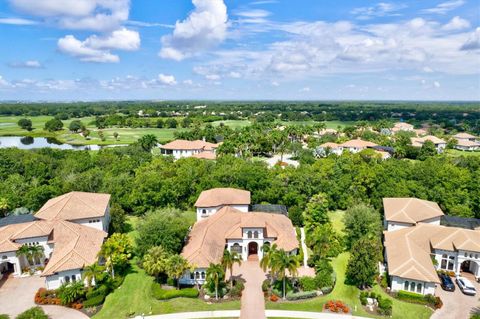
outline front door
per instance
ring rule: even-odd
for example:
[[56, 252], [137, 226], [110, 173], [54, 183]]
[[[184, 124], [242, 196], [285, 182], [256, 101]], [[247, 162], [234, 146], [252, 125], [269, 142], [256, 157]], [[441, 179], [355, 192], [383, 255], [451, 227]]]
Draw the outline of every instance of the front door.
[[248, 253], [249, 257], [251, 255], [257, 255], [258, 251], [258, 244], [255, 242], [250, 242], [248, 246]]

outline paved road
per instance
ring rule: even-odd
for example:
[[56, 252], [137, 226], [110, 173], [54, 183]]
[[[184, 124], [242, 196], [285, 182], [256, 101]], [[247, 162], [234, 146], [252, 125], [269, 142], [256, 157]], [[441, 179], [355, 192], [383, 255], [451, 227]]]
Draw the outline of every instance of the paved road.
[[[9, 315], [13, 318], [24, 311], [32, 307], [36, 306], [34, 302], [34, 296], [36, 292], [40, 287], [44, 287], [44, 278], [37, 276], [29, 276], [31, 277], [19, 278], [15, 278], [11, 277], [0, 281], [0, 313]], [[62, 319], [66, 318], [71, 319], [88, 319], [88, 316], [76, 310], [69, 308], [58, 306], [42, 306], [42, 307], [51, 319]]]
[[474, 285], [477, 291], [477, 296], [468, 296], [463, 294], [455, 283], [456, 290], [453, 292], [444, 291], [439, 285], [436, 289], [436, 293], [442, 300], [443, 304], [442, 308], [434, 312], [430, 319], [436, 319], [453, 318], [464, 319], [470, 318], [471, 312], [475, 307], [478, 309], [480, 308], [480, 284], [475, 282], [474, 282], [473, 278], [468, 278]]
[[[360, 317], [342, 314], [322, 313], [313, 312], [295, 311], [273, 310], [266, 310], [266, 316], [269, 318], [288, 318], [311, 319], [365, 319], [365, 317]], [[144, 317], [150, 319], [194, 319], [217, 318], [238, 318], [240, 311], [236, 310], [232, 310], [230, 311], [216, 311], [194, 312], [178, 313], [162, 315], [156, 315]], [[141, 315], [134, 318], [137, 319], [142, 319]]]

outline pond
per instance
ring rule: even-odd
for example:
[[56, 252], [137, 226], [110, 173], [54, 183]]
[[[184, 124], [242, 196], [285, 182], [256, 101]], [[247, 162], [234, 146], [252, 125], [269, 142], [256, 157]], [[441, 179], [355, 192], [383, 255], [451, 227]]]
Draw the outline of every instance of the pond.
[[67, 150], [99, 150], [104, 146], [94, 145], [78, 145], [64, 144], [53, 138], [33, 137], [23, 137], [15, 136], [13, 137], [0, 137], [0, 148], [16, 147], [20, 149], [28, 149], [43, 148], [47, 147], [52, 148]]

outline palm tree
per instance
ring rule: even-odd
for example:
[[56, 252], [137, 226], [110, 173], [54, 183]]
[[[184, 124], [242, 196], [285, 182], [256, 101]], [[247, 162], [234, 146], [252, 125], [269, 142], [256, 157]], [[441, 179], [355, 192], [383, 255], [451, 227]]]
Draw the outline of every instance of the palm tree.
[[324, 122], [316, 122], [313, 126], [313, 127], [317, 133], [319, 136], [321, 132], [325, 129], [326, 129], [326, 123]]
[[31, 256], [30, 251], [30, 249], [28, 245], [24, 244], [16, 251], [16, 256], [19, 257], [24, 256], [26, 259], [30, 267], [31, 266], [32, 266]]
[[291, 255], [284, 250], [285, 249], [280, 249], [272, 256], [270, 261], [271, 267], [278, 275], [278, 277], [282, 279], [283, 283], [283, 299], [287, 298], [286, 297], [286, 284], [287, 270], [292, 277], [296, 276], [299, 265], [299, 261], [297, 256]]
[[264, 244], [263, 244], [261, 250], [262, 248], [263, 255], [262, 259], [260, 261], [260, 265], [263, 271], [266, 272], [269, 267], [270, 269], [270, 263], [272, 256], [276, 253], [277, 249], [277, 245], [275, 244], [271, 245], [266, 243]]
[[151, 151], [153, 147], [157, 145], [158, 143], [157, 137], [155, 135], [151, 134], [146, 134], [148, 135], [145, 135], [138, 140], [139, 145], [146, 151]]
[[143, 267], [148, 274], [155, 276], [157, 282], [159, 275], [165, 271], [168, 256], [162, 246], [151, 247], [148, 252], [143, 258], [143, 264], [142, 262]]
[[39, 245], [29, 246], [29, 253], [31, 257], [31, 259], [36, 265], [36, 261], [39, 260], [41, 263], [41, 258], [45, 257], [44, 256], [44, 248], [41, 246]]
[[229, 269], [230, 273], [230, 280], [231, 288], [233, 288], [233, 267], [236, 262], [240, 266], [242, 262], [242, 257], [236, 252], [231, 253], [228, 249], [225, 249], [224, 252], [221, 262], [222, 266], [224, 267], [224, 271], [226, 271], [226, 269]]
[[84, 267], [82, 275], [82, 278], [87, 281], [87, 285], [89, 288], [92, 284], [92, 281], [94, 281], [96, 285], [101, 275], [104, 271], [104, 267], [100, 266], [98, 263], [94, 263], [94, 264]]
[[187, 270], [191, 270], [192, 268], [188, 261], [183, 257], [180, 255], [172, 255], [167, 261], [166, 268], [166, 272], [168, 276], [176, 280], [177, 284], [177, 288], [178, 290], [180, 285], [179, 283], [179, 279]]
[[206, 277], [208, 281], [213, 281], [213, 282], [215, 286], [215, 297], [217, 301], [218, 299], [218, 290], [219, 284], [222, 279], [224, 275], [223, 265], [210, 263], [209, 267], [207, 269], [206, 273]]

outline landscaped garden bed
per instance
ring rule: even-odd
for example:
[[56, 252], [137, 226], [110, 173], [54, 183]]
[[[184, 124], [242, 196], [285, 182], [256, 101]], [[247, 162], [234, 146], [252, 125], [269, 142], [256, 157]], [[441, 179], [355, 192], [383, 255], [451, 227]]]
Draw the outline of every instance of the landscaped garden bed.
[[392, 316], [393, 303], [391, 299], [383, 297], [379, 294], [373, 292], [363, 291], [360, 294], [360, 301], [365, 310], [370, 313], [375, 314], [387, 316]]
[[330, 300], [325, 303], [325, 304], [323, 308], [323, 311], [331, 313], [338, 313], [349, 314], [351, 313], [351, 309], [343, 302], [339, 300]]

